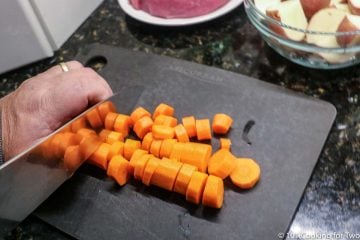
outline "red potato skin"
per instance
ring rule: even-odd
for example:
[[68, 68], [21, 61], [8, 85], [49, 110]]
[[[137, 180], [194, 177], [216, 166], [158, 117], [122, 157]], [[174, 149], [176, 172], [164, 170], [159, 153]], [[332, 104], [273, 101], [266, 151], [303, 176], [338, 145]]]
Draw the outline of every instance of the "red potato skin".
[[348, 5], [352, 14], [359, 15], [360, 15], [360, 6], [355, 6], [355, 3], [354, 5], [353, 0], [346, 1], [348, 2]]
[[309, 19], [318, 11], [329, 6], [331, 2], [331, 0], [300, 0], [304, 12], [307, 19]]

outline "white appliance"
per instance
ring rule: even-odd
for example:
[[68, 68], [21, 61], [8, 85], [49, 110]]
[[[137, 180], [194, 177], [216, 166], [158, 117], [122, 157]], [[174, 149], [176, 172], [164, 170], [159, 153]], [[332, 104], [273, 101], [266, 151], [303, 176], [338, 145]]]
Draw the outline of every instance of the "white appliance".
[[53, 56], [55, 50], [59, 49], [61, 46], [83, 22], [99, 5], [104, 0], [61, 0], [57, 1], [51, 0], [1, 0], [0, 7], [0, 73], [8, 71], [32, 62], [48, 57]]

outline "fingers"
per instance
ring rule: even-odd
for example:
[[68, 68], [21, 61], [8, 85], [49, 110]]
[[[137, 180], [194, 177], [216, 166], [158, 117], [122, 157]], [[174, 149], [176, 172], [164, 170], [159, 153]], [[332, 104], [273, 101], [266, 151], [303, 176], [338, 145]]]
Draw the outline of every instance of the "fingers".
[[[48, 79], [53, 78], [63, 73], [64, 73], [64, 71], [59, 64], [57, 64], [46, 71], [38, 75]], [[80, 69], [85, 67], [79, 62], [77, 61], [68, 61], [70, 62], [65, 62], [65, 64], [67, 67], [69, 71]]]

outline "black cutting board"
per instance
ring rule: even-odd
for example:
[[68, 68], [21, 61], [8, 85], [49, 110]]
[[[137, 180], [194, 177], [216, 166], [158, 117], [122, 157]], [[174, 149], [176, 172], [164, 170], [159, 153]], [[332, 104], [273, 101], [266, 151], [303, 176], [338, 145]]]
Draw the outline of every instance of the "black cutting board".
[[[106, 46], [96, 45], [90, 47], [86, 54], [77, 58], [84, 63], [100, 61], [107, 63], [100, 73], [109, 83], [115, 92], [120, 94], [113, 99], [120, 112], [129, 113], [134, 107], [140, 105], [152, 111], [161, 101], [175, 106], [177, 116], [194, 115], [198, 118], [211, 118], [215, 113], [222, 112], [230, 114], [235, 120], [229, 136], [233, 141], [232, 150], [235, 155], [255, 158], [261, 166], [262, 173], [261, 180], [253, 190], [243, 191], [236, 189], [229, 181], [225, 181], [226, 190], [224, 204], [221, 210], [209, 209], [187, 203], [183, 196], [153, 187], [147, 188], [134, 181], [121, 188], [105, 176], [103, 172], [86, 165], [50, 197], [34, 214], [50, 224], [79, 239], [173, 239], [238, 239], [245, 240], [278, 239], [278, 234], [287, 230], [312, 172], [336, 115], [336, 109], [329, 103], [300, 94], [245, 76], [176, 59]], [[251, 120], [255, 123], [245, 138], [246, 125], [250, 126]], [[215, 150], [218, 146], [218, 141], [215, 137], [212, 141]]]

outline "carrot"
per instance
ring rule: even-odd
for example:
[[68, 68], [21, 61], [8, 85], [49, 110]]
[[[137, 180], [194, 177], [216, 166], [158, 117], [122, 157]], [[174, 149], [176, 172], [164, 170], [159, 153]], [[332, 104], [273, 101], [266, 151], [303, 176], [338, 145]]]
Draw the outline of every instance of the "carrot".
[[152, 129], [152, 132], [154, 139], [162, 140], [165, 139], [170, 139], [174, 138], [175, 134], [175, 132], [174, 128], [168, 126], [162, 125], [154, 125]]
[[141, 148], [147, 151], [150, 151], [150, 148], [153, 140], [153, 136], [151, 132], [150, 132], [146, 134], [143, 139]]
[[80, 117], [80, 118], [76, 120], [71, 124], [71, 128], [72, 132], [77, 133], [77, 131], [83, 128], [87, 128], [86, 118], [84, 117]]
[[175, 159], [179, 161], [181, 160], [181, 155], [183, 151], [183, 149], [186, 144], [184, 143], [177, 142], [174, 144], [169, 157], [171, 159]]
[[141, 142], [136, 140], [130, 139], [126, 139], [124, 146], [124, 157], [129, 160], [129, 158], [130, 160], [132, 155], [135, 150], [141, 148]]
[[129, 162], [130, 163], [129, 166], [129, 171], [130, 175], [133, 175], [134, 174], [134, 170], [136, 161], [140, 159], [143, 155], [151, 155], [146, 153], [148, 153], [148, 152], [144, 150], [140, 149], [136, 149], [138, 150], [135, 150]]
[[111, 144], [117, 141], [124, 141], [124, 137], [123, 137], [122, 133], [108, 130], [107, 129], [103, 129], [99, 134], [100, 139], [104, 142]]
[[210, 159], [209, 162], [208, 170], [209, 174], [217, 176], [223, 179], [230, 175], [230, 173], [234, 170], [236, 163], [236, 158], [229, 150], [223, 149], [221, 149], [216, 152], [213, 155]]
[[130, 117], [127, 115], [122, 114], [118, 114], [115, 120], [114, 126], [114, 130], [123, 134], [124, 138], [128, 136], [130, 125]]
[[213, 132], [220, 134], [226, 134], [229, 130], [232, 124], [233, 120], [229, 115], [222, 113], [218, 113], [217, 115], [216, 113], [213, 119], [213, 123], [212, 126]]
[[197, 139], [201, 141], [202, 140], [206, 140], [211, 139], [212, 135], [211, 136], [210, 120], [208, 119], [200, 119], [196, 120], [196, 125]]
[[183, 117], [182, 119], [182, 123], [189, 137], [189, 138], [196, 137], [196, 124], [195, 117], [193, 116], [189, 116], [187, 117]]
[[171, 152], [174, 145], [177, 141], [176, 139], [166, 139], [164, 140], [163, 141], [160, 149], [159, 156], [160, 158], [165, 157], [169, 157]]
[[203, 193], [208, 176], [206, 173], [195, 171], [192, 175], [186, 191], [186, 200], [193, 203], [198, 204], [199, 204], [202, 198]]
[[166, 115], [161, 114], [157, 116], [154, 120], [154, 125], [162, 125], [170, 127], [174, 127], [176, 126], [178, 121], [177, 120], [177, 119], [171, 116], [168, 116]]
[[187, 132], [186, 130], [182, 124], [177, 125], [175, 128], [174, 127], [176, 138], [177, 138], [179, 142], [189, 142], [189, 135], [188, 137]]
[[63, 129], [59, 132], [63, 133], [72, 132], [72, 130], [71, 125], [67, 125], [67, 126], [61, 128]]
[[107, 101], [105, 102], [104, 102], [97, 107], [100, 117], [103, 123], [104, 121], [105, 123], [105, 119], [107, 115], [107, 114], [111, 112], [114, 113], [116, 112], [116, 108], [114, 104], [112, 102], [108, 101]]
[[64, 156], [66, 150], [69, 146], [78, 145], [82, 139], [83, 138], [74, 133], [70, 132], [67, 132], [62, 134], [61, 140], [59, 144], [59, 150], [58, 148], [59, 154], [60, 156]]
[[222, 207], [224, 196], [224, 184], [222, 179], [218, 177], [210, 175], [209, 175], [207, 179], [203, 194], [202, 201], [202, 205], [214, 208], [218, 208], [218, 209]]
[[108, 164], [108, 155], [110, 151], [111, 145], [106, 143], [101, 143], [101, 144], [95, 152], [89, 157], [88, 161], [89, 163], [94, 165], [105, 170], [107, 170]]
[[81, 153], [79, 145], [72, 145], [67, 148], [64, 155], [64, 166], [69, 172], [73, 172], [82, 164], [84, 160]]
[[149, 160], [152, 156], [149, 154], [143, 154], [136, 162], [135, 160], [134, 173], [134, 178], [138, 180], [142, 180], [143, 175], [144, 171], [145, 168]]
[[109, 112], [106, 116], [105, 118], [105, 122], [104, 123], [105, 129], [110, 130], [114, 130], [114, 126], [116, 118], [117, 118], [118, 114], [113, 112]]
[[153, 119], [155, 119], [158, 115], [163, 114], [161, 115], [173, 116], [175, 111], [175, 109], [171, 106], [164, 103], [160, 103], [156, 108], [153, 114]]
[[44, 142], [40, 145], [40, 153], [42, 157], [48, 160], [52, 158], [53, 156], [53, 152], [51, 148], [51, 143], [53, 139], [53, 137], [49, 139]]
[[182, 150], [180, 161], [197, 167], [199, 171], [203, 172], [207, 172], [206, 171], [210, 157], [212, 152], [212, 148], [211, 145], [198, 143], [186, 143]]
[[110, 160], [107, 172], [107, 175], [114, 178], [117, 183], [121, 186], [125, 185], [128, 181], [130, 175], [129, 174], [128, 170], [129, 162], [121, 156], [120, 155], [116, 155]]
[[156, 157], [159, 157], [159, 155], [161, 147], [163, 141], [161, 140], [156, 140], [154, 139], [151, 144], [150, 151], [148, 151]]
[[197, 167], [184, 163], [181, 168], [176, 179], [176, 181], [174, 187], [174, 191], [181, 194], [185, 195], [186, 193], [187, 188], [190, 181], [191, 177], [196, 170], [197, 172]]
[[160, 159], [159, 159], [155, 157], [150, 157], [144, 170], [144, 172], [142, 176], [142, 183], [149, 187], [151, 180], [153, 174], [157, 168], [160, 163]]
[[230, 177], [232, 182], [237, 186], [243, 189], [249, 189], [255, 186], [255, 185], [258, 181], [260, 178], [261, 171], [259, 166], [254, 160], [246, 158], [241, 158], [236, 160], [234, 170], [231, 172]]
[[60, 146], [64, 133], [58, 133], [52, 137], [50, 144], [50, 150], [52, 153], [48, 155], [56, 158], [60, 158], [64, 155], [61, 152]]
[[99, 139], [93, 137], [87, 138], [85, 136], [80, 143], [80, 149], [83, 159], [86, 160], [99, 148], [102, 143], [102, 142], [98, 140]]
[[82, 138], [82, 139], [85, 138], [95, 138], [97, 139], [98, 137], [95, 131], [91, 129], [85, 128], [81, 128], [83, 129], [79, 129], [76, 134]]
[[104, 142], [108, 141], [107, 140], [107, 138], [110, 132], [110, 130], [104, 129], [100, 131], [99, 136], [100, 140]]
[[231, 147], [231, 143], [232, 144], [230, 139], [228, 138], [220, 138], [220, 149], [225, 149], [230, 151]]
[[108, 156], [108, 160], [110, 160], [116, 155], [121, 155], [121, 156], [123, 155], [124, 143], [124, 142], [119, 141], [115, 141], [115, 142], [111, 144], [110, 150]]
[[151, 179], [151, 184], [162, 188], [171, 191], [173, 190], [174, 184], [178, 173], [182, 165], [183, 164], [175, 161], [166, 160], [162, 160], [156, 169]]
[[130, 118], [133, 125], [140, 119], [145, 116], [151, 117], [151, 113], [146, 110], [146, 109], [142, 107], [138, 107], [131, 113]]
[[86, 114], [86, 117], [91, 127], [95, 129], [100, 127], [104, 124], [103, 123], [100, 116], [97, 108], [94, 108]]
[[141, 139], [149, 132], [151, 131], [153, 125], [153, 121], [149, 116], [145, 116], [140, 119], [136, 121], [133, 129], [137, 136]]

